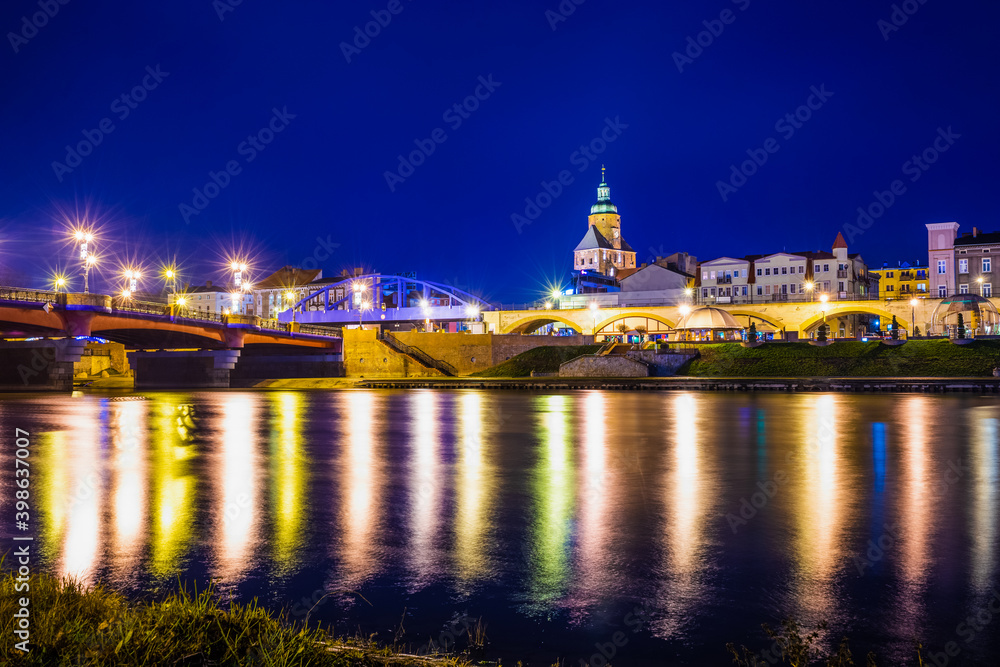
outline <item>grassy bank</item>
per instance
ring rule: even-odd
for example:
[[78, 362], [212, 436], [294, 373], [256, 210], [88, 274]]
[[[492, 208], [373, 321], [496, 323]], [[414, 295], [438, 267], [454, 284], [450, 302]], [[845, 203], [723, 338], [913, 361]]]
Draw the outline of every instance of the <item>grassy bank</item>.
[[945, 340], [911, 340], [900, 346], [888, 346], [878, 342], [837, 342], [824, 348], [802, 343], [766, 344], [756, 348], [744, 348], [735, 343], [699, 346], [700, 356], [683, 367], [678, 374], [705, 377], [729, 376], [736, 377], [892, 377], [972, 377], [991, 376], [994, 367], [1000, 366], [1000, 341], [978, 341], [965, 345], [955, 345]]
[[[254, 604], [221, 606], [210, 590], [194, 593], [183, 590], [156, 601], [133, 602], [102, 586], [88, 588], [44, 574], [31, 575], [28, 591], [15, 591], [15, 576], [6, 570], [0, 580], [0, 617], [6, 620], [0, 647], [1, 664], [16, 666], [85, 665], [169, 665], [334, 666], [435, 665], [453, 667], [470, 664], [458, 659], [435, 660], [402, 654], [366, 641], [338, 639], [324, 629], [305, 629]], [[8, 624], [19, 608], [18, 598], [30, 595], [29, 654], [15, 650], [16, 637]]]
[[529, 377], [531, 372], [548, 373], [555, 373], [559, 371], [559, 365], [564, 362], [583, 355], [596, 353], [602, 346], [598, 345], [589, 345], [585, 346], [562, 346], [540, 347], [529, 350], [491, 368], [472, 375], [472, 377], [498, 378], [513, 377]]

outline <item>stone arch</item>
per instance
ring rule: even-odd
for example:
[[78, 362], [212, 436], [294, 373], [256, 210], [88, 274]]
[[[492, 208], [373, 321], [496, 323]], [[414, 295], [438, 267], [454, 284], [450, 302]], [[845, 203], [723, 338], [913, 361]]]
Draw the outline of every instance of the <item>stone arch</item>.
[[759, 312], [748, 309], [740, 308], [728, 308], [716, 305], [715, 307], [725, 310], [734, 317], [749, 317], [760, 320], [779, 330], [785, 329], [789, 326], [781, 319], [772, 315], [766, 315]]
[[564, 317], [547, 313], [544, 315], [534, 315], [522, 318], [513, 323], [503, 327], [501, 333], [528, 334], [547, 324], [555, 322], [559, 322], [579, 333], [584, 333], [583, 328], [580, 324]]
[[596, 327], [596, 331], [600, 331], [610, 324], [621, 320], [625, 320], [631, 318], [639, 318], [653, 320], [665, 325], [668, 329], [675, 329], [676, 323], [669, 320], [662, 316], [656, 315], [642, 311], [627, 311], [620, 312], [602, 321], [599, 321]]
[[[825, 315], [827, 319], [843, 315], [860, 314], [873, 315], [890, 322], [895, 315], [900, 328], [910, 331], [911, 324], [907, 319], [884, 309], [872, 306], [853, 304], [848, 305], [833, 305], [828, 308]], [[802, 321], [799, 326], [799, 336], [806, 336], [808, 331], [824, 321], [824, 313], [820, 311]]]

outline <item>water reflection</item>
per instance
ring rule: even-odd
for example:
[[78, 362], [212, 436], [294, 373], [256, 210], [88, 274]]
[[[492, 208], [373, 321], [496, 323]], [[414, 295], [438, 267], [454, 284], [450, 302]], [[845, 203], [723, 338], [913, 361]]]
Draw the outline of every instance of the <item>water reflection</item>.
[[843, 458], [837, 397], [829, 395], [803, 397], [806, 402], [799, 439], [795, 444], [792, 476], [797, 482], [795, 486], [794, 518], [796, 525], [794, 543], [796, 572], [793, 583], [793, 593], [803, 621], [814, 625], [824, 620], [835, 618], [838, 596], [835, 589], [836, 577], [846, 556], [843, 534], [849, 501], [842, 477]]
[[148, 474], [147, 460], [148, 445], [146, 438], [147, 404], [142, 401], [125, 401], [112, 404], [111, 417], [113, 424], [111, 439], [112, 453], [111, 462], [114, 529], [113, 553], [117, 565], [118, 577], [123, 577], [134, 570], [138, 564], [147, 540], [147, 496]]
[[[805, 395], [748, 397], [701, 394], [618, 394], [594, 390], [552, 395], [475, 392], [372, 392], [360, 390], [329, 394], [259, 393], [158, 394], [143, 402], [61, 398], [25, 417], [36, 444], [39, 549], [49, 570], [93, 581], [96, 573], [139, 591], [212, 576], [238, 596], [275, 592], [297, 602], [319, 590], [358, 590], [374, 603], [363, 611], [321, 605], [316, 614], [365, 631], [397, 626], [404, 606], [408, 633], [432, 635], [441, 627], [420, 627], [461, 613], [482, 614], [499, 635], [531, 637], [542, 631], [557, 651], [607, 641], [622, 624], [625, 611], [641, 604], [657, 623], [627, 648], [635, 652], [643, 641], [708, 646], [759, 635], [759, 624], [793, 616], [807, 627], [826, 619], [834, 630], [857, 637], [866, 627], [900, 635], [900, 656], [912, 656], [911, 637], [954, 632], [953, 609], [979, 609], [997, 583], [1000, 425], [996, 405], [978, 397]], [[773, 496], [735, 536], [723, 517], [780, 470], [788, 474]], [[887, 531], [886, 524], [899, 527], [890, 549], [859, 578], [852, 558]], [[953, 460], [965, 471], [958, 481], [945, 483]], [[997, 641], [984, 633], [976, 641], [992, 648]], [[0, 450], [0, 464], [12, 469], [9, 453]]]
[[410, 422], [412, 426], [412, 436], [410, 474], [410, 540], [408, 552], [413, 576], [413, 584], [417, 589], [427, 585], [437, 573], [437, 563], [439, 554], [440, 508], [446, 482], [439, 456], [439, 433], [438, 394], [432, 390], [424, 390], [413, 395], [410, 400]]
[[223, 398], [220, 430], [221, 450], [216, 461], [218, 491], [216, 497], [220, 505], [217, 511], [217, 526], [218, 536], [215, 541], [216, 576], [230, 581], [237, 580], [244, 571], [253, 565], [251, 558], [259, 540], [259, 512], [257, 483], [260, 478], [255, 426], [257, 398], [244, 395], [230, 395]]
[[529, 596], [534, 603], [546, 607], [563, 596], [568, 578], [569, 546], [573, 506], [572, 457], [569, 440], [570, 401], [566, 396], [542, 396], [536, 399], [539, 424], [539, 450], [532, 476], [533, 506], [530, 538], [527, 547], [529, 559]]
[[579, 476], [577, 499], [578, 515], [578, 529], [575, 585], [570, 604], [582, 610], [592, 606], [606, 594], [608, 586], [613, 584], [614, 568], [611, 542], [614, 532], [609, 513], [611, 504], [618, 492], [608, 461], [608, 417], [602, 392], [592, 391], [587, 393], [580, 407], [582, 433], [579, 439], [582, 458]]
[[345, 451], [340, 468], [339, 484], [343, 492], [341, 515], [341, 583], [344, 588], [353, 588], [380, 569], [379, 553], [376, 546], [380, 538], [378, 532], [381, 525], [380, 503], [384, 490], [384, 477], [381, 452], [377, 447], [381, 434], [376, 432], [374, 426], [376, 416], [383, 408], [376, 395], [366, 392], [352, 392], [341, 395], [340, 401], [342, 418], [347, 427]]
[[292, 392], [270, 394], [271, 429], [270, 466], [274, 480], [270, 490], [271, 503], [270, 522], [273, 527], [271, 554], [279, 572], [288, 573], [298, 561], [298, 552], [306, 523], [307, 511], [306, 496], [309, 478], [308, 460], [303, 451], [302, 432], [304, 413], [304, 400], [302, 395]]
[[194, 429], [194, 415], [190, 405], [164, 398], [156, 404], [153, 411], [156, 416], [151, 426], [152, 482], [151, 557], [150, 568], [154, 576], [163, 579], [175, 576], [183, 567], [182, 559], [189, 549], [194, 533], [194, 516], [197, 487], [192, 464], [196, 452], [193, 441]]
[[669, 637], [676, 635], [691, 619], [691, 610], [702, 601], [704, 589], [703, 574], [707, 565], [706, 536], [710, 503], [704, 457], [704, 437], [700, 430], [699, 398], [688, 392], [669, 398], [668, 445], [666, 474], [663, 486], [666, 491], [664, 536], [666, 551], [664, 578], [666, 587], [661, 595], [660, 607], [665, 613], [658, 626], [660, 636]]
[[972, 500], [970, 533], [972, 538], [970, 579], [973, 590], [980, 595], [988, 594], [996, 583], [993, 576], [997, 566], [998, 508], [998, 447], [998, 419], [992, 416], [996, 410], [984, 407], [969, 411], [972, 422], [971, 447], [971, 496]]
[[492, 540], [491, 508], [495, 495], [494, 452], [489, 448], [484, 429], [486, 415], [483, 404], [485, 395], [475, 391], [462, 394], [459, 400], [459, 435], [457, 469], [455, 531], [455, 555], [456, 575], [462, 582], [470, 582], [483, 578], [491, 569], [490, 545]]

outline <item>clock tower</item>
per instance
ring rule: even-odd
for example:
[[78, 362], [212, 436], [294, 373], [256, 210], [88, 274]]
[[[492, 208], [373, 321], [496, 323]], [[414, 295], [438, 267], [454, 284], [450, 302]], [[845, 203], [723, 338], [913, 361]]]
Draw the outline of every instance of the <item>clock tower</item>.
[[574, 270], [613, 276], [622, 269], [635, 268], [636, 253], [622, 237], [620, 216], [616, 205], [611, 202], [610, 190], [605, 177], [605, 169], [602, 165], [602, 180], [598, 187], [598, 200], [591, 208], [588, 220], [588, 232], [574, 251]]

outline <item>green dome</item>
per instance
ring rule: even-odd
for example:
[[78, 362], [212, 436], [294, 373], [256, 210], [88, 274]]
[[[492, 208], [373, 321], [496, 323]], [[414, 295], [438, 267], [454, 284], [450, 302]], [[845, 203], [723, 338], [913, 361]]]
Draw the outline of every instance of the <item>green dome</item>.
[[591, 207], [591, 215], [598, 214], [605, 214], [609, 213], [614, 214], [618, 214], [617, 208], [611, 201], [599, 201]]

